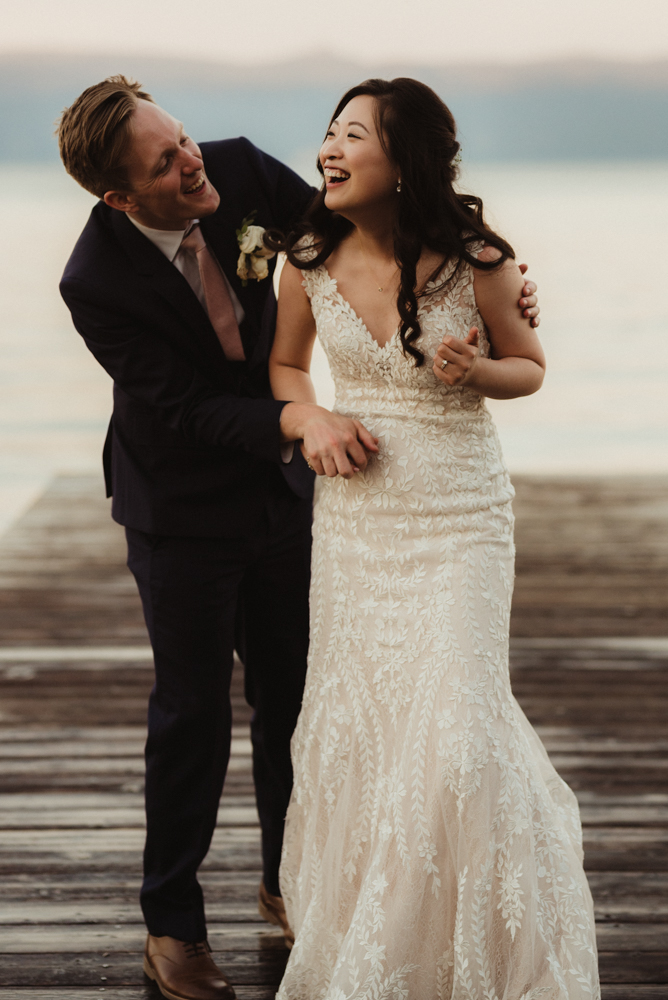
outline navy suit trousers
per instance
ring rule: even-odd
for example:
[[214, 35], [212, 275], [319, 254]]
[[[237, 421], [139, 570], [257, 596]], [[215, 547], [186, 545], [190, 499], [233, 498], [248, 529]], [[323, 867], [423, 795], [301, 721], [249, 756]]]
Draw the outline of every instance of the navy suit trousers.
[[308, 599], [311, 533], [311, 502], [292, 497], [269, 501], [254, 531], [237, 538], [179, 537], [152, 534], [127, 528], [128, 564], [137, 582], [155, 658], [155, 684], [150, 698], [146, 752], [146, 801], [147, 831], [141, 904], [150, 934], [198, 942], [206, 937], [204, 903], [196, 873], [210, 846], [230, 754], [231, 728], [230, 684], [235, 647], [244, 663], [246, 696], [254, 710], [251, 728], [255, 787], [262, 832], [263, 877], [269, 893], [279, 895], [278, 876], [284, 821], [292, 785], [290, 740], [299, 713], [305, 679], [308, 644]]

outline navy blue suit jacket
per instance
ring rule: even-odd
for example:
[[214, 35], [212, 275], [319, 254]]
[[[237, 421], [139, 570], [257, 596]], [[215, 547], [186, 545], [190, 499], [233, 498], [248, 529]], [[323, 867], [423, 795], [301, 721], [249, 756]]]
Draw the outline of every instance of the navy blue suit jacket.
[[127, 526], [152, 533], [195, 536], [235, 536], [250, 529], [269, 498], [309, 497], [314, 481], [297, 448], [290, 466], [281, 462], [279, 420], [284, 403], [271, 398], [267, 365], [274, 334], [276, 303], [271, 282], [276, 259], [270, 261], [270, 277], [243, 286], [235, 273], [239, 251], [235, 232], [244, 217], [256, 210], [254, 224], [286, 230], [301, 215], [314, 191], [287, 167], [241, 138], [201, 144], [206, 174], [221, 196], [219, 209], [200, 223], [203, 232], [246, 312], [240, 330], [247, 362], [229, 364], [204, 309], [181, 273], [123, 214], [98, 202], [67, 264], [60, 287], [78, 333], [114, 381], [114, 407], [104, 451], [105, 476], [114, 519]]

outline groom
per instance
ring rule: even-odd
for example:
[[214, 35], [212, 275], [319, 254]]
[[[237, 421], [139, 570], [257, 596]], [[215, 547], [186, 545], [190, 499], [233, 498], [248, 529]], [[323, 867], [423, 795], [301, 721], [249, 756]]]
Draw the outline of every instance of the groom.
[[[363, 469], [376, 444], [361, 425], [312, 405], [272, 400], [267, 374], [276, 314], [271, 275], [276, 261], [255, 255], [255, 269], [238, 276], [238, 231], [250, 216], [257, 227], [289, 230], [314, 193], [295, 173], [242, 138], [196, 145], [177, 122], [134, 83], [119, 75], [87, 89], [61, 116], [59, 146], [66, 170], [99, 200], [72, 254], [60, 286], [78, 332], [114, 381], [114, 409], [104, 450], [104, 470], [114, 519], [126, 527], [129, 566], [137, 581], [155, 660], [155, 685], [150, 698], [146, 752], [146, 841], [141, 902], [148, 930], [144, 968], [166, 996], [180, 1000], [231, 1000], [235, 992], [212, 960], [208, 949], [202, 892], [196, 876], [211, 842], [230, 752], [231, 716], [229, 689], [235, 647], [245, 666], [246, 697], [252, 706], [253, 771], [262, 833], [263, 878], [259, 896], [260, 913], [290, 935], [277, 881], [284, 823], [292, 781], [289, 744], [300, 706], [306, 668], [312, 477], [298, 447], [286, 454], [288, 443], [306, 439], [310, 453], [341, 450]], [[535, 315], [534, 285], [528, 283], [520, 306]]]

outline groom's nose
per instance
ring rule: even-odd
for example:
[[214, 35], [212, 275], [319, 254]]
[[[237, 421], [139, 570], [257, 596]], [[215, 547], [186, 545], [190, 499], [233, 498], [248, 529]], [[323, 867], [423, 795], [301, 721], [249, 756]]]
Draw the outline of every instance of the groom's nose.
[[202, 159], [186, 149], [184, 151], [185, 158], [182, 167], [182, 173], [193, 173], [202, 168]]

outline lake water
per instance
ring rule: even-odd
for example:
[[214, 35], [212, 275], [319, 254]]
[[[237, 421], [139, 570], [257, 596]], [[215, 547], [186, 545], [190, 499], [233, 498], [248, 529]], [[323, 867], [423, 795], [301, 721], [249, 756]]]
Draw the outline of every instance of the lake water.
[[[519, 260], [530, 263], [530, 275], [539, 283], [542, 314], [540, 333], [548, 359], [548, 374], [541, 392], [525, 399], [491, 402], [511, 471], [562, 473], [614, 472], [619, 473], [668, 472], [668, 299], [663, 241], [668, 230], [668, 163], [484, 166], [467, 168], [461, 185], [483, 196], [490, 220], [515, 246]], [[101, 447], [111, 406], [111, 385], [74, 330], [56, 287], [64, 265], [94, 201], [57, 167], [0, 166], [0, 533], [39, 493], [54, 473], [65, 471], [99, 471]], [[320, 402], [328, 406], [333, 396], [325, 358], [318, 351], [313, 367]], [[311, 167], [307, 160], [293, 164], [307, 174]]]

